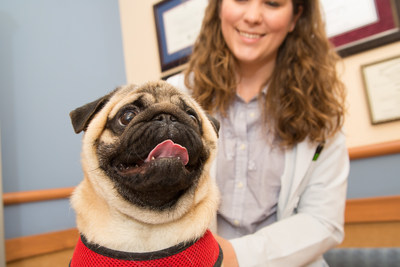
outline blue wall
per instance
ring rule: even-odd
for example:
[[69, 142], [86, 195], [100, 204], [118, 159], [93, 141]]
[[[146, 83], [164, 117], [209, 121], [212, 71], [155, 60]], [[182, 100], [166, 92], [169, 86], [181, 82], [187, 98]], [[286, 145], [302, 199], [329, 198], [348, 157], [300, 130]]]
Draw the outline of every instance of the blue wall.
[[[1, 0], [0, 6], [0, 117], [3, 176], [3, 192], [11, 192], [75, 186], [81, 181], [80, 150], [81, 135], [74, 135], [68, 114], [73, 109], [103, 95], [117, 86], [126, 83], [118, 2], [114, 0], [72, 0], [68, 1], [52, 0]], [[5, 237], [10, 238], [58, 230], [75, 227], [75, 216], [67, 200], [52, 201], [10, 206], [5, 207]]]
[[350, 166], [350, 173], [348, 181], [348, 198], [362, 198], [386, 196], [400, 195], [400, 154], [389, 155], [371, 158], [352, 160]]

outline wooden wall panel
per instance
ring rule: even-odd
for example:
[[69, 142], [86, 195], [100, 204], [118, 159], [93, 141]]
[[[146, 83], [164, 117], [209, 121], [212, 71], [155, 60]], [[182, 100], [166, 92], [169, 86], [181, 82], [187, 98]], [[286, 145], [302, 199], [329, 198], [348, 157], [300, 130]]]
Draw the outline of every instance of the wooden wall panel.
[[400, 222], [399, 221], [395, 222], [389, 222], [367, 223], [353, 223], [345, 225], [345, 237], [343, 243], [338, 247], [400, 247]]
[[8, 262], [21, 259], [44, 254], [53, 252], [57, 251], [61, 251], [69, 248], [73, 248], [76, 244], [78, 240], [79, 236], [77, 229], [69, 229], [67, 230], [36, 235], [10, 239], [6, 240], [6, 261]]

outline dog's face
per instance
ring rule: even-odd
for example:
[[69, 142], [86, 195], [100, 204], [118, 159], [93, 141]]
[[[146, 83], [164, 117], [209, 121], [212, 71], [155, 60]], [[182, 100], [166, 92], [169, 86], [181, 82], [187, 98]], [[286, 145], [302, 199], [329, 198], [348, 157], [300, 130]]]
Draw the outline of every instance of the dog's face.
[[186, 212], [202, 198], [210, 179], [208, 174], [211, 162], [214, 157], [217, 141], [218, 122], [206, 114], [193, 99], [164, 82], [146, 84], [140, 87], [130, 86], [117, 89], [108, 95], [71, 112], [71, 117], [74, 128], [77, 133], [84, 131], [82, 160], [86, 175], [97, 192], [109, 205], [128, 215], [149, 223], [176, 220]]

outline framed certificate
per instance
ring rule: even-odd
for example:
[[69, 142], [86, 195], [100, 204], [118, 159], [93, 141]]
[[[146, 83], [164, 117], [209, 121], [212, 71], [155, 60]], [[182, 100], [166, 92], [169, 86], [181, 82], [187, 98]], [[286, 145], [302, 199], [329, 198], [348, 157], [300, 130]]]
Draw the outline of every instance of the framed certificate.
[[369, 105], [371, 120], [372, 124], [376, 124], [400, 119], [400, 55], [398, 56], [361, 66], [364, 84]]
[[399, 25], [400, 13], [400, 1], [396, 0], [333, 0], [321, 0], [326, 19], [327, 34], [331, 41], [335, 46], [339, 54], [344, 57], [364, 51], [400, 40], [400, 29]]
[[161, 69], [163, 72], [174, 67], [181, 65], [186, 62], [192, 51], [192, 47], [200, 30], [204, 14], [205, 9], [208, 4], [208, 0], [164, 0], [154, 5], [153, 8], [155, 20]]

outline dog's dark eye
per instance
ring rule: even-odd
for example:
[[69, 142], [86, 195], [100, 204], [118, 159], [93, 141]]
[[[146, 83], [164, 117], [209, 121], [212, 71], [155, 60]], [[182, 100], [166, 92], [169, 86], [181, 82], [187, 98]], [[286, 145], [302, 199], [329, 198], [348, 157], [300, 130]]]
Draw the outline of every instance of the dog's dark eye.
[[119, 122], [121, 126], [127, 126], [133, 118], [137, 115], [138, 111], [136, 110], [125, 110], [127, 111], [123, 112], [119, 119]]
[[197, 124], [199, 122], [198, 119], [197, 115], [193, 110], [189, 109], [188, 111], [187, 109], [187, 113], [192, 120]]

